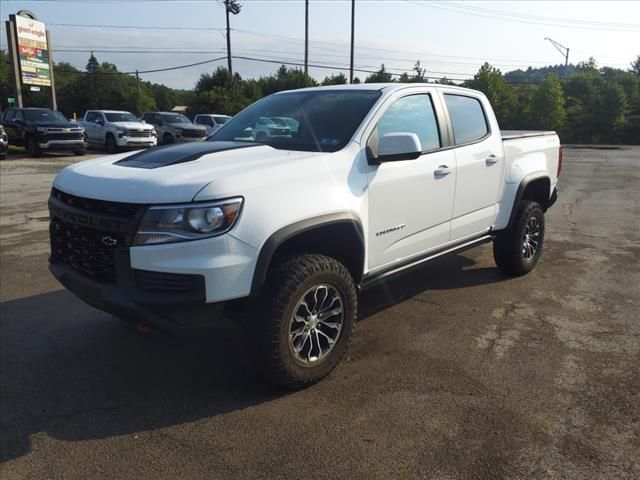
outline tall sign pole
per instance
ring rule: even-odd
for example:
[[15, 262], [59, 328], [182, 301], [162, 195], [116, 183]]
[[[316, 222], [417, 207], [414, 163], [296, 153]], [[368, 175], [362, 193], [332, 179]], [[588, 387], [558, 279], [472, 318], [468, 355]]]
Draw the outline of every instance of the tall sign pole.
[[57, 110], [57, 98], [55, 86], [54, 71], [53, 66], [52, 53], [52, 49], [50, 37], [50, 34], [48, 30], [46, 30], [46, 37], [49, 55], [48, 54], [49, 61], [50, 81], [52, 106], [53, 110]]
[[10, 64], [11, 78], [17, 108], [22, 108], [23, 106], [22, 91], [20, 73], [19, 64], [18, 48], [17, 48], [15, 23], [11, 20], [5, 21], [7, 36]]
[[354, 77], [354, 39], [355, 17], [355, 0], [351, 0], [351, 38], [350, 61], [350, 83], [353, 83]]

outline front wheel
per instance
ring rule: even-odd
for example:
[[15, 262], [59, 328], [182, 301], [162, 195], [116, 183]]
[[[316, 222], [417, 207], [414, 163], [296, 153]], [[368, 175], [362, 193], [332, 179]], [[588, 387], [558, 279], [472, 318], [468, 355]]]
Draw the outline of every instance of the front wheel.
[[537, 202], [525, 200], [520, 202], [517, 213], [512, 225], [504, 232], [500, 234], [494, 239], [493, 248], [494, 258], [497, 265], [505, 274], [517, 276], [523, 275], [531, 271], [536, 265], [542, 253], [544, 238], [545, 220], [543, 211]]
[[29, 135], [26, 140], [26, 149], [28, 154], [32, 157], [37, 157], [41, 155], [41, 150], [38, 144], [36, 139], [34, 135]]
[[76, 156], [84, 156], [86, 154], [86, 150], [82, 149], [84, 150], [77, 150], [73, 151], [73, 154]]
[[304, 388], [320, 380], [333, 370], [348, 348], [357, 312], [357, 301], [355, 284], [348, 270], [338, 260], [322, 255], [298, 255], [276, 266], [270, 274], [261, 305], [254, 312], [259, 349], [262, 354], [261, 364], [270, 378], [280, 385], [292, 389]]
[[117, 153], [118, 149], [118, 146], [114, 136], [112, 134], [108, 134], [106, 137], [105, 144], [107, 152], [111, 154]]

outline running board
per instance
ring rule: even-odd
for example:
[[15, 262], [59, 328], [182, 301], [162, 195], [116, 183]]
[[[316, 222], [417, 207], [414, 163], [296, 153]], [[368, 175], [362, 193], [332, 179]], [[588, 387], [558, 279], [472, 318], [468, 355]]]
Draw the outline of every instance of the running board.
[[458, 253], [485, 243], [492, 241], [493, 235], [486, 235], [481, 237], [446, 249], [409, 262], [399, 266], [392, 267], [388, 270], [365, 277], [358, 286], [358, 290], [362, 291], [371, 287], [383, 281], [389, 277], [420, 266], [445, 255], [452, 253]]

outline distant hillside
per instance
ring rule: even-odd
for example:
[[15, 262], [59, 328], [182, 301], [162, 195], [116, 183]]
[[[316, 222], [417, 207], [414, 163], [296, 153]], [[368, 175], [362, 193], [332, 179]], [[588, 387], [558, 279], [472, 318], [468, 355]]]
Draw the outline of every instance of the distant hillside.
[[[525, 70], [520, 69], [504, 73], [505, 78], [508, 82], [517, 83], [540, 83], [549, 74], [555, 74], [558, 78], [562, 79], [564, 75], [564, 65], [562, 64], [535, 68], [529, 67]], [[567, 75], [570, 79], [575, 74], [591, 67], [589, 64], [569, 64], [567, 67]], [[625, 70], [606, 68], [607, 70], [612, 72], [623, 73]]]

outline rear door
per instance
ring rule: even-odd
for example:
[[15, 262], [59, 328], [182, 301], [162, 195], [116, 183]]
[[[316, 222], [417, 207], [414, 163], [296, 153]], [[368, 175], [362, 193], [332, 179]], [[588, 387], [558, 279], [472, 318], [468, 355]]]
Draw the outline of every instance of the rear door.
[[416, 133], [421, 142], [423, 154], [418, 159], [382, 163], [377, 166], [368, 190], [369, 200], [369, 269], [393, 265], [448, 243], [450, 234], [450, 224], [456, 177], [454, 150], [444, 148], [441, 131], [436, 110], [442, 112], [439, 102], [430, 90], [423, 93], [410, 93], [394, 100], [378, 121], [368, 140], [368, 148], [375, 148], [376, 140], [391, 132]]
[[85, 119], [84, 125], [85, 131], [89, 141], [92, 143], [101, 143], [105, 140], [101, 138], [101, 129], [100, 125], [96, 124], [97, 116], [96, 112], [87, 112]]
[[475, 96], [471, 93], [444, 90], [443, 97], [450, 121], [451, 136], [455, 145], [454, 150], [457, 170], [456, 177], [455, 197], [451, 225], [451, 240], [454, 241], [486, 231], [494, 224], [497, 214], [505, 163], [502, 141], [496, 121], [490, 106], [483, 96]]

